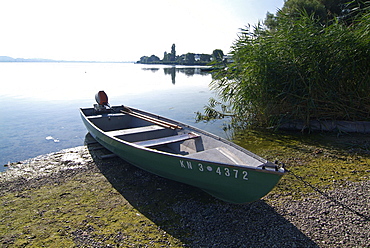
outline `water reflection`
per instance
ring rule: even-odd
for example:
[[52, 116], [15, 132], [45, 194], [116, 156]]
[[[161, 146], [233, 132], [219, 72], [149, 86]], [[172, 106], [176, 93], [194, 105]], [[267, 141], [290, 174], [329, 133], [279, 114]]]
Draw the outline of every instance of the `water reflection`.
[[[204, 76], [211, 74], [210, 73], [207, 67], [181, 67], [171, 66], [173, 67], [169, 67], [163, 68], [163, 70], [165, 75], [170, 75], [171, 77], [172, 84], [176, 85], [176, 74], [179, 73], [185, 74], [186, 76], [191, 77], [195, 75], [199, 75]], [[150, 67], [148, 68], [142, 68], [142, 70], [151, 71], [154, 73], [158, 72], [160, 69], [161, 68], [156, 68]]]
[[187, 76], [192, 76], [196, 74], [199, 75], [207, 75], [210, 73], [207, 71], [203, 70], [203, 68], [183, 68], [171, 67], [169, 68], [163, 68], [165, 75], [166, 75], [178, 72], [180, 73], [184, 73]]
[[142, 68], [142, 70], [147, 71], [152, 71], [153, 73], [158, 71], [160, 69], [158, 68]]

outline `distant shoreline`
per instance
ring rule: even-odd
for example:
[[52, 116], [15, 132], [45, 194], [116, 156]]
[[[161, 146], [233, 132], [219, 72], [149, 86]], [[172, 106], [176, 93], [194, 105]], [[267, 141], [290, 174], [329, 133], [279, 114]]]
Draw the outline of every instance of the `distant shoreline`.
[[37, 58], [28, 59], [20, 58], [14, 58], [6, 56], [0, 56], [0, 63], [3, 62], [26, 62], [24, 63], [30, 62], [35, 63], [44, 62], [49, 63], [47, 62], [54, 63], [135, 63], [135, 61], [80, 61], [60, 60], [56, 60]]
[[79, 60], [81, 61], [65, 60], [56, 60], [37, 58], [28, 59], [20, 58], [14, 58], [6, 56], [0, 56], [0, 63], [4, 62], [5, 63], [129, 63], [147, 65], [166, 65], [197, 66], [209, 66], [209, 64], [208, 63], [200, 62], [189, 63], [167, 62], [160, 62], [142, 63], [139, 61], [85, 61]]

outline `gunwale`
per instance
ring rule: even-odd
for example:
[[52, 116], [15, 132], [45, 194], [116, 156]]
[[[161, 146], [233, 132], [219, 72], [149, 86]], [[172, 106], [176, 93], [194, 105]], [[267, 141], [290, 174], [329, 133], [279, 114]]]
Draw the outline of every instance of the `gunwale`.
[[[227, 167], [234, 168], [240, 168], [244, 169], [261, 171], [261, 169], [254, 166], [243, 165], [237, 164], [231, 164], [220, 162], [204, 160], [196, 158], [188, 157], [181, 155], [168, 152], [162, 151], [148, 147], [146, 147], [130, 142], [124, 140], [113, 136], [108, 135], [106, 131], [103, 130], [89, 120], [82, 110], [90, 110], [93, 108], [81, 108], [80, 111], [82, 117], [92, 126], [102, 134], [108, 138], [116, 140], [116, 141], [125, 145], [134, 147], [141, 150], [145, 150], [149, 152], [156, 153], [168, 156], [175, 157], [182, 159], [186, 158], [187, 160], [200, 161], [209, 163], [217, 165], [223, 165]], [[154, 115], [164, 120], [173, 122], [175, 124], [193, 130], [197, 133], [200, 133], [221, 142], [238, 150], [258, 160], [262, 163], [267, 163], [268, 161], [251, 152], [244, 148], [243, 148], [228, 140], [198, 128], [161, 116]], [[265, 170], [266, 173], [278, 174], [280, 175], [285, 174], [285, 171], [281, 171]], [[130, 109], [152, 115], [151, 113], [130, 107]], [[113, 106], [116, 107], [121, 107], [119, 106]]]

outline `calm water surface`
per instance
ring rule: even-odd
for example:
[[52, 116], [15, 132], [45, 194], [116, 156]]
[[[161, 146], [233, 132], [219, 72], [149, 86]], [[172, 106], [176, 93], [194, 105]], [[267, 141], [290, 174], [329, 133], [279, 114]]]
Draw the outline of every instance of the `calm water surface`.
[[212, 95], [208, 87], [211, 80], [211, 74], [202, 72], [200, 68], [190, 67], [153, 66], [125, 63], [0, 63], [0, 171], [5, 170], [2, 165], [23, 160], [62, 149], [83, 145], [85, 136], [87, 132], [80, 119], [79, 112], [79, 107], [90, 107], [95, 102], [94, 97], [99, 90], [103, 90], [108, 94], [110, 105], [128, 105], [169, 117], [203, 129], [221, 136], [226, 136], [222, 130], [222, 122], [208, 123], [195, 123], [195, 111], [202, 111], [203, 107]]

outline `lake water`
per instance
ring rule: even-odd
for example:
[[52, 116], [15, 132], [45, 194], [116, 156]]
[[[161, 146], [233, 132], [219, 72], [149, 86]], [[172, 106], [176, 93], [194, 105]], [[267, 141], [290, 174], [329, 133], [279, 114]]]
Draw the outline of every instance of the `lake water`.
[[87, 131], [83, 125], [79, 113], [79, 107], [91, 107], [95, 102], [95, 94], [102, 89], [108, 94], [110, 105], [127, 105], [159, 114], [203, 129], [221, 136], [226, 136], [222, 130], [222, 122], [204, 123], [195, 123], [195, 112], [202, 111], [209, 98], [213, 95], [208, 86], [212, 79], [210, 74], [202, 72], [199, 67], [190, 67], [180, 66], [176, 67], [160, 65], [144, 65], [128, 63], [0, 63], [0, 171], [5, 170], [2, 165], [23, 160], [62, 149], [83, 145]]

